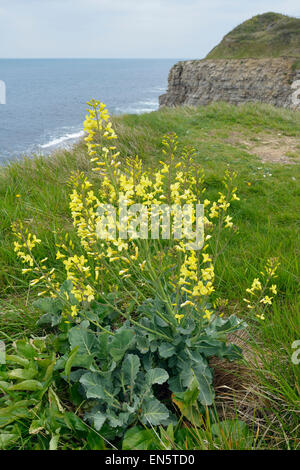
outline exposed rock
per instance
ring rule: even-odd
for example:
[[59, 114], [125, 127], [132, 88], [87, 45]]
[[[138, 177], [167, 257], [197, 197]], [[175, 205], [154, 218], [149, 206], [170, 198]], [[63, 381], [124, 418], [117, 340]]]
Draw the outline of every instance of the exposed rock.
[[295, 59], [279, 57], [281, 58], [245, 59], [211, 59], [184, 61], [174, 65], [170, 71], [169, 76], [167, 93], [159, 97], [160, 106], [193, 105], [206, 105], [214, 101], [223, 101], [238, 104], [251, 101], [258, 101], [281, 107], [300, 109], [300, 70], [294, 67]]

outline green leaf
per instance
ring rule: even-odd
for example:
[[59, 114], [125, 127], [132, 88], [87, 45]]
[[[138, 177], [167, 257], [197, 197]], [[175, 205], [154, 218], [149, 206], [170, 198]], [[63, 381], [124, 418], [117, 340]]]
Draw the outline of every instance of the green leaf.
[[31, 400], [22, 400], [7, 407], [0, 408], [0, 428], [2, 428], [16, 420], [24, 418], [29, 418], [31, 414], [29, 408], [34, 402]]
[[160, 346], [159, 347], [159, 351], [160, 357], [164, 358], [168, 358], [174, 355], [176, 351], [174, 347], [171, 343], [166, 342], [162, 342]]
[[61, 303], [58, 299], [46, 298], [41, 298], [39, 299], [34, 301], [33, 304], [34, 307], [40, 309], [44, 313], [56, 314], [60, 312], [62, 307]]
[[190, 421], [194, 426], [201, 427], [203, 426], [203, 418], [197, 401], [199, 393], [198, 383], [194, 377], [193, 383], [191, 384], [191, 388], [187, 390], [183, 393], [173, 394], [172, 396], [172, 400], [176, 405], [179, 409], [182, 415]]
[[234, 344], [229, 344], [227, 345], [226, 346], [223, 355], [223, 357], [228, 359], [230, 361], [241, 359], [243, 356], [242, 349], [238, 346]]
[[28, 369], [16, 369], [9, 371], [8, 376], [10, 379], [29, 380], [34, 378], [37, 374], [38, 373], [36, 369], [30, 368]]
[[245, 322], [234, 315], [232, 315], [228, 318], [224, 319], [218, 316], [213, 320], [212, 321], [206, 329], [206, 331], [208, 335], [209, 336], [215, 332], [220, 333], [224, 333], [228, 334], [238, 330], [243, 329], [247, 327], [247, 325]]
[[45, 426], [45, 422], [43, 420], [39, 419], [32, 421], [29, 430], [29, 434], [37, 434], [41, 431], [44, 430]]
[[181, 326], [181, 328], [179, 325], [178, 330], [179, 332], [184, 335], [188, 335], [191, 336], [191, 333], [194, 331], [195, 327], [195, 321], [194, 323], [193, 319], [188, 319], [188, 318], [184, 321], [185, 327]]
[[45, 382], [51, 381], [53, 374], [54, 368], [56, 364], [56, 358], [54, 353], [52, 362], [48, 363], [43, 380]]
[[58, 432], [57, 434], [52, 434], [51, 441], [50, 439], [49, 446], [49, 450], [57, 450], [60, 436]]
[[185, 388], [184, 388], [181, 380], [179, 375], [175, 375], [175, 376], [170, 378], [168, 381], [169, 389], [174, 393], [183, 393], [185, 390]]
[[65, 412], [64, 415], [64, 421], [69, 429], [74, 430], [85, 432], [87, 431], [87, 426], [82, 420], [82, 419], [72, 412]]
[[201, 353], [208, 357], [214, 356], [223, 357], [226, 349], [226, 345], [224, 341], [221, 341], [218, 339], [206, 337], [206, 339], [201, 339], [197, 342], [195, 346], [197, 347], [197, 352]]
[[103, 438], [98, 435], [97, 433], [92, 430], [90, 430], [87, 436], [88, 450], [106, 450], [105, 442], [104, 442]]
[[69, 378], [72, 367], [73, 364], [78, 353], [79, 347], [80, 346], [76, 346], [71, 352], [66, 362], [65, 367], [65, 373], [68, 378]]
[[166, 370], [159, 368], [153, 368], [155, 369], [150, 369], [146, 374], [146, 380], [147, 384], [151, 385], [156, 384], [161, 384], [167, 381], [169, 377], [169, 376]]
[[183, 388], [188, 388], [191, 386], [194, 376], [194, 374], [190, 366], [190, 364], [186, 364], [186, 367], [180, 371], [179, 378], [181, 385], [182, 383]]
[[77, 346], [79, 355], [83, 354], [84, 355], [93, 355], [95, 350], [96, 340], [95, 334], [91, 331], [87, 329], [80, 327], [74, 327], [69, 331], [68, 336], [71, 348], [73, 351]]
[[8, 389], [11, 391], [15, 390], [16, 391], [38, 391], [43, 389], [43, 384], [40, 382], [36, 380], [25, 380], [12, 386]]
[[163, 428], [165, 427], [160, 426], [160, 438], [163, 443], [163, 448], [167, 450], [172, 450], [175, 437], [174, 434], [174, 426], [172, 423], [168, 425], [167, 429]]
[[53, 327], [58, 325], [61, 321], [61, 316], [62, 306], [61, 301], [57, 299], [47, 298], [42, 298], [33, 302], [33, 306], [38, 309], [42, 310], [44, 313], [38, 321], [37, 323], [39, 326], [48, 325]]
[[29, 360], [23, 357], [15, 355], [6, 355], [6, 362], [8, 363], [12, 363], [20, 365], [25, 367], [29, 365]]
[[49, 399], [50, 408], [57, 410], [62, 413], [64, 413], [64, 409], [62, 405], [58, 396], [53, 389], [53, 388], [50, 387], [48, 391], [48, 401]]
[[7, 391], [11, 384], [9, 383], [11, 382], [8, 382], [0, 380], [0, 390], [3, 390], [5, 392]]
[[212, 374], [207, 362], [203, 360], [203, 362], [198, 362], [198, 364], [193, 366], [192, 369], [194, 373], [199, 386], [199, 397], [198, 397], [200, 401], [203, 406], [208, 406], [212, 405], [214, 398], [214, 392], [212, 384]]
[[60, 291], [63, 295], [63, 293], [71, 294], [73, 289], [73, 284], [71, 280], [65, 280], [61, 286]]
[[97, 355], [97, 359], [101, 361], [105, 361], [106, 362], [108, 354], [108, 339], [110, 335], [107, 333], [101, 333], [98, 337], [96, 355]]
[[128, 354], [124, 360], [122, 366], [122, 371], [125, 385], [126, 384], [130, 384], [130, 388], [133, 392], [134, 384], [135, 380], [140, 368], [140, 360], [138, 356], [132, 354]]
[[88, 369], [90, 368], [97, 353], [97, 341], [96, 336], [93, 331], [83, 327], [84, 325], [74, 327], [69, 331], [68, 336], [70, 345], [72, 352], [76, 347], [78, 348], [77, 352], [76, 357], [73, 357], [72, 367], [84, 367]]
[[49, 326], [54, 327], [60, 324], [62, 318], [60, 314], [55, 315], [53, 314], [48, 313], [43, 315], [42, 315], [37, 322], [37, 325], [40, 326]]
[[137, 348], [142, 354], [146, 354], [148, 352], [150, 344], [148, 338], [145, 336], [138, 335], [137, 338], [137, 345], [136, 343]]
[[2, 432], [4, 433], [0, 433], [0, 450], [4, 450], [11, 446], [12, 446], [18, 441], [20, 437], [18, 434], [9, 432]]
[[83, 386], [86, 394], [87, 398], [92, 398], [105, 399], [106, 395], [104, 389], [104, 381], [102, 377], [97, 373], [93, 372], [88, 372], [81, 377], [79, 381]]
[[155, 398], [151, 398], [153, 399], [148, 399], [144, 401], [142, 408], [142, 422], [147, 425], [152, 424], [150, 425], [156, 426], [162, 424], [169, 416], [169, 412], [167, 408]]
[[151, 429], [145, 429], [138, 427], [133, 427], [126, 432], [124, 438], [122, 445], [122, 450], [155, 450], [159, 448], [159, 440], [155, 434]]
[[20, 340], [16, 341], [15, 345], [18, 355], [25, 357], [27, 359], [32, 359], [36, 357], [38, 353], [37, 351], [28, 341], [24, 340]]
[[99, 411], [97, 411], [94, 415], [92, 419], [93, 419], [94, 426], [97, 431], [99, 431], [102, 427], [106, 420], [106, 416]]
[[114, 336], [110, 344], [110, 349], [109, 351], [112, 357], [116, 362], [120, 361], [123, 357], [125, 353], [130, 347], [133, 341], [134, 335], [134, 331], [130, 329], [120, 329]]

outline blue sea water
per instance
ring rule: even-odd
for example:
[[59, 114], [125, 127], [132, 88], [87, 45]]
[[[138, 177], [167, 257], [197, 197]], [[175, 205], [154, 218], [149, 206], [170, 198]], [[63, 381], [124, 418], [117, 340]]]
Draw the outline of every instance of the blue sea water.
[[0, 104], [0, 165], [23, 154], [40, 153], [48, 153], [59, 147], [71, 145], [82, 135], [82, 125], [86, 112], [86, 102], [93, 97], [104, 102], [112, 114], [135, 113], [149, 112], [158, 109], [158, 96], [166, 91], [169, 68], [178, 60], [172, 59], [0, 59], [0, 80], [6, 83], [6, 104]]

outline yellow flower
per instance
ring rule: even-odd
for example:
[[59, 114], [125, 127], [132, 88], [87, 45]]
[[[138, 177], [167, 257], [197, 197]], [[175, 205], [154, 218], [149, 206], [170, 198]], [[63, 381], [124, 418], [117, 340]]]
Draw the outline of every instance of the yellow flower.
[[146, 260], [143, 261], [143, 262], [139, 264], [139, 266], [142, 272], [144, 269], [146, 264]]
[[214, 279], [214, 268], [212, 263], [209, 267], [205, 269], [201, 269], [202, 276], [203, 280], [210, 280]]
[[178, 321], [179, 325], [181, 321], [181, 319], [185, 316], [182, 314], [176, 314], [175, 317]]
[[42, 296], [47, 293], [47, 291], [44, 291], [40, 292], [36, 295], [38, 295], [38, 297]]
[[186, 301], [179, 306], [182, 308], [186, 306], [194, 306], [194, 303], [188, 300]]
[[253, 281], [252, 285], [252, 289], [255, 290], [261, 290], [262, 288], [261, 283], [258, 278], [255, 278]]
[[215, 218], [218, 217], [218, 207], [216, 202], [213, 202], [212, 207], [211, 205], [209, 217], [211, 218]]
[[269, 290], [275, 295], [277, 294], [277, 287], [274, 283], [270, 288]]
[[24, 274], [32, 271], [32, 269], [30, 268], [26, 268], [28, 269], [22, 269], [22, 274]]
[[92, 302], [90, 301], [94, 300], [94, 291], [93, 289], [89, 284], [85, 289], [83, 293], [83, 295], [87, 297], [88, 302]]
[[72, 317], [76, 317], [78, 312], [78, 310], [77, 306], [71, 306], [71, 315]]
[[63, 254], [58, 250], [56, 254], [56, 259], [58, 260], [62, 258], [64, 258], [67, 256]]
[[260, 280], [257, 278], [255, 278], [252, 283], [251, 289], [249, 288], [246, 289], [246, 292], [251, 293], [249, 294], [253, 295], [255, 291], [259, 291], [262, 290], [262, 286]]
[[239, 201], [240, 199], [234, 192], [232, 195], [232, 200], [236, 200]]
[[256, 317], [262, 320], [265, 320], [265, 316], [262, 314], [257, 314]]
[[122, 275], [127, 273], [128, 271], [128, 269], [123, 269], [125, 270], [120, 270], [119, 273], [119, 275]]
[[231, 223], [232, 218], [232, 216], [231, 218], [228, 214], [225, 219], [225, 228], [231, 228], [233, 225], [232, 221]]
[[207, 253], [204, 253], [202, 254], [203, 258], [203, 263], [210, 262], [211, 262], [211, 258], [210, 257]]
[[272, 305], [272, 299], [273, 297], [266, 296], [259, 301], [264, 304]]
[[210, 320], [211, 316], [213, 312], [210, 311], [206, 309], [204, 310], [205, 314], [204, 316], [203, 314], [203, 318], [209, 320]]
[[192, 291], [189, 290], [184, 287], [183, 287], [180, 289], [184, 292], [189, 293], [187, 294], [192, 294]]

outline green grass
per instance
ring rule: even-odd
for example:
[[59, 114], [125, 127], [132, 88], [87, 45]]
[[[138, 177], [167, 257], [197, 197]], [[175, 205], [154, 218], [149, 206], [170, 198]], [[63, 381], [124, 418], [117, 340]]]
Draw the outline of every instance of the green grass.
[[237, 59], [251, 57], [255, 58], [266, 57], [279, 57], [283, 56], [296, 57], [300, 57], [300, 19], [276, 13], [270, 12], [255, 16], [239, 25], [226, 35], [220, 43], [208, 54], [206, 58], [211, 59], [218, 59], [233, 58]]
[[[300, 165], [263, 164], [258, 157], [249, 153], [243, 143], [245, 139], [254, 142], [260, 134], [276, 137], [280, 134], [297, 138], [300, 134], [300, 113], [256, 104], [249, 104], [236, 107], [221, 103], [199, 108], [184, 108], [164, 109], [145, 115], [128, 115], [114, 119], [122, 156], [139, 154], [150, 167], [161, 158], [161, 139], [164, 133], [172, 131], [177, 132], [181, 146], [192, 145], [196, 148], [198, 161], [205, 170], [208, 199], [221, 191], [224, 170], [233, 168], [238, 174], [237, 183], [240, 202], [233, 205], [234, 222], [240, 229], [216, 267], [216, 290], [229, 301], [229, 309], [248, 319], [250, 326], [252, 347], [259, 363], [251, 365], [257, 384], [257, 393], [265, 399], [264, 435], [259, 447], [274, 448], [298, 448], [296, 428], [299, 410], [299, 367], [291, 362], [291, 343], [300, 338], [299, 323], [300, 302], [299, 289], [300, 272], [299, 261], [300, 233]], [[35, 324], [37, 314], [30, 305], [35, 293], [28, 290], [28, 278], [20, 276], [20, 266], [13, 251], [11, 228], [11, 223], [17, 219], [26, 220], [44, 243], [36, 250], [39, 256], [48, 257], [55, 267], [55, 236], [52, 231], [62, 226], [72, 228], [68, 205], [68, 179], [71, 171], [84, 170], [98, 186], [97, 178], [91, 171], [84, 145], [80, 143], [73, 150], [59, 152], [47, 158], [35, 156], [22, 161], [12, 163], [0, 171], [0, 333], [0, 339], [9, 337], [13, 339], [22, 335], [37, 332]], [[246, 289], [261, 270], [269, 257], [279, 257], [281, 264], [276, 282], [280, 293], [273, 309], [263, 324], [257, 324], [246, 309], [242, 300]], [[241, 136], [240, 142], [232, 142], [230, 138], [232, 134]]]

